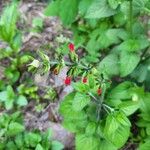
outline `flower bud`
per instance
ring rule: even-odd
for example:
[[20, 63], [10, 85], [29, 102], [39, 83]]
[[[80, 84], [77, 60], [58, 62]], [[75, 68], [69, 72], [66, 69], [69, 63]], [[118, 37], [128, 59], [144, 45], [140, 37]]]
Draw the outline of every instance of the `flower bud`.
[[64, 82], [66, 86], [67, 85], [70, 85], [71, 83], [71, 77], [69, 76], [67, 76]]
[[87, 83], [87, 77], [83, 77], [82, 81], [83, 83]]
[[74, 44], [70, 43], [68, 46], [68, 47], [70, 51], [70, 52], [74, 52], [75, 48], [74, 49]]
[[98, 88], [97, 93], [99, 95], [103, 94], [102, 93], [102, 89], [100, 88]]

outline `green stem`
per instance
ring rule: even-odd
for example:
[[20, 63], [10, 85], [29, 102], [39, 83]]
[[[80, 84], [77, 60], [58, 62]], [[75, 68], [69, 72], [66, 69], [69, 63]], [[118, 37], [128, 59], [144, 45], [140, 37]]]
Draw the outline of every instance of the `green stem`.
[[88, 92], [88, 95], [92, 97], [95, 103], [98, 103], [98, 100], [97, 99], [92, 93]]
[[133, 32], [132, 30], [133, 20], [133, 4], [132, 6], [133, 2], [134, 1], [130, 0], [129, 3], [130, 3], [129, 6], [129, 31], [132, 38], [132, 33], [133, 35], [132, 31]]
[[[87, 70], [90, 70], [92, 68], [89, 68], [79, 63], [78, 64], [69, 62], [65, 62], [65, 65], [68, 66], [72, 66], [77, 65], [79, 68]], [[50, 62], [50, 65], [54, 65], [59, 64], [61, 63], [57, 61], [52, 61], [54, 62]]]
[[98, 104], [97, 115], [97, 121], [98, 123], [101, 118], [101, 116], [100, 112], [101, 114], [102, 105], [103, 103], [106, 90], [106, 84], [103, 84], [102, 91], [103, 89], [102, 93], [99, 105]]
[[111, 112], [115, 110], [109, 106], [105, 104], [103, 104], [103, 106], [111, 111]]

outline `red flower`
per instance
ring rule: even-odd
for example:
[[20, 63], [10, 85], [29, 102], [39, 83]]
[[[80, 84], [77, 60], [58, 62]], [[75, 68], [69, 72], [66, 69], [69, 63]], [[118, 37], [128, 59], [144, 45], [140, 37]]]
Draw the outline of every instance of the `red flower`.
[[75, 44], [70, 43], [68, 46], [68, 47], [70, 51], [70, 52], [74, 52], [74, 48], [75, 50], [74, 45]]
[[87, 77], [83, 77], [82, 81], [83, 83], [87, 83]]
[[97, 93], [99, 95], [103, 94], [102, 93], [102, 89], [100, 88], [98, 88]]
[[67, 76], [64, 82], [66, 86], [67, 85], [70, 85], [71, 83], [71, 77], [69, 76]]

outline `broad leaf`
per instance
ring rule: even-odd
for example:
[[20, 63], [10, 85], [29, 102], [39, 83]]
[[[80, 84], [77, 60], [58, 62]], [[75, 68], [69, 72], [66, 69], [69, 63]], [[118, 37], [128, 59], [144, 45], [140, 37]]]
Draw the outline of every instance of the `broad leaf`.
[[84, 15], [85, 15], [93, 0], [81, 0], [79, 4], [79, 14]]
[[72, 105], [73, 109], [76, 111], [80, 111], [86, 106], [90, 103], [90, 99], [89, 96], [86, 95], [81, 93], [77, 93], [74, 98]]
[[106, 56], [100, 63], [99, 68], [100, 72], [101, 72], [109, 76], [115, 75], [119, 74], [119, 67], [118, 60], [118, 56], [114, 54], [110, 54]]
[[125, 51], [121, 51], [120, 58], [120, 73], [121, 77], [124, 77], [128, 75], [135, 69], [138, 64], [140, 60], [140, 56], [138, 54], [134, 53], [127, 52]]
[[115, 10], [111, 9], [107, 3], [107, 1], [105, 0], [94, 0], [90, 7], [89, 8], [87, 12], [85, 17], [88, 18], [100, 18], [98, 19], [111, 16], [115, 14], [116, 12]]
[[138, 109], [139, 109], [140, 105], [140, 103], [139, 102], [131, 101], [126, 101], [128, 102], [123, 102], [118, 106], [119, 108], [120, 109], [128, 116], [132, 114]]
[[59, 143], [61, 142], [56, 141], [52, 141], [52, 145], [51, 150], [63, 150], [64, 148], [63, 144]]
[[108, 0], [109, 5], [112, 9], [116, 9], [118, 7], [119, 3], [119, 1], [113, 0]]
[[83, 111], [74, 111], [72, 107], [72, 103], [75, 95], [75, 93], [70, 93], [72, 94], [67, 95], [61, 103], [60, 108], [59, 110], [61, 115], [63, 115], [64, 119], [63, 124], [65, 127], [66, 128], [73, 132], [77, 131], [79, 129], [84, 127], [84, 129], [87, 124], [87, 116], [85, 112]]
[[131, 99], [131, 95], [129, 93], [131, 92], [129, 92], [134, 86], [131, 82], [125, 81], [127, 82], [124, 82], [120, 84], [114, 88], [110, 91], [107, 98], [110, 103], [111, 101], [111, 105], [116, 106], [120, 104], [122, 100], [124, 100]]
[[52, 1], [46, 8], [44, 12], [45, 15], [48, 16], [58, 16], [59, 14], [60, 0], [55, 0], [57, 1]]
[[20, 106], [24, 106], [28, 104], [28, 102], [26, 98], [27, 97], [25, 97], [22, 95], [21, 94], [18, 98], [16, 103]]
[[100, 139], [97, 138], [93, 136], [88, 136], [85, 134], [79, 134], [77, 135], [76, 136], [76, 142], [75, 140], [76, 146], [76, 150], [83, 150], [81, 149], [86, 150], [99, 150]]
[[11, 122], [9, 125], [8, 129], [7, 134], [12, 136], [15, 135], [16, 135], [21, 132], [25, 130], [25, 127], [22, 125], [16, 122]]
[[147, 139], [145, 143], [141, 143], [138, 149], [139, 150], [149, 150], [150, 146], [150, 139]]
[[110, 114], [106, 119], [106, 124], [104, 130], [104, 134], [107, 140], [108, 140], [118, 148], [120, 148], [124, 145], [128, 138], [130, 133], [130, 123], [126, 116], [123, 113], [119, 112], [115, 112], [114, 114]]
[[64, 25], [68, 25], [72, 23], [75, 19], [78, 11], [78, 1], [76, 0], [62, 0], [60, 3], [60, 10], [59, 15]]

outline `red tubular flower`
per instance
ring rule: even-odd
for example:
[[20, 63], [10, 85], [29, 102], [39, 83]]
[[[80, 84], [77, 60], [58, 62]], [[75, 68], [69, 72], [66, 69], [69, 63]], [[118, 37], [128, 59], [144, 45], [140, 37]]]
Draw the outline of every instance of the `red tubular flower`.
[[68, 46], [68, 47], [70, 51], [70, 52], [74, 52], [75, 48], [74, 49], [74, 44], [70, 43]]
[[83, 77], [82, 81], [83, 83], [87, 83], [87, 77]]
[[100, 88], [98, 88], [97, 93], [99, 95], [103, 94], [102, 93], [102, 89]]
[[71, 77], [69, 76], [67, 76], [64, 82], [66, 86], [67, 85], [70, 85], [71, 83]]

